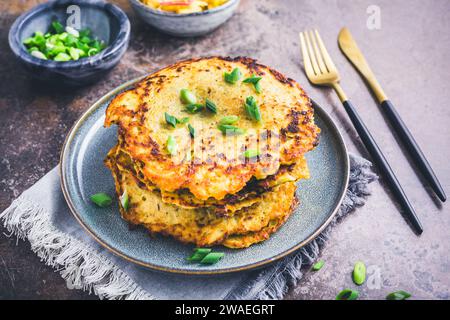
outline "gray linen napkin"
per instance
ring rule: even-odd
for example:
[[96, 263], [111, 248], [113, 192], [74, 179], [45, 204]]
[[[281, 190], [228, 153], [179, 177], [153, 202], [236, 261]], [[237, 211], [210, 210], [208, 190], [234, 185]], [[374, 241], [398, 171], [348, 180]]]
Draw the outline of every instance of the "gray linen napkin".
[[128, 262], [114, 255], [96, 243], [75, 220], [65, 202], [60, 187], [58, 167], [53, 169], [12, 203], [10, 207], [0, 214], [0, 219], [11, 234], [30, 242], [32, 250], [47, 264], [55, 268], [66, 281], [69, 288], [81, 289], [96, 294], [99, 298], [112, 299], [264, 299], [281, 299], [290, 285], [295, 285], [303, 276], [301, 268], [314, 262], [335, 223], [355, 208], [364, 204], [364, 196], [369, 194], [367, 185], [378, 178], [371, 170], [371, 163], [361, 157], [350, 155], [351, 170], [349, 187], [342, 205], [335, 219], [323, 233], [308, 245], [295, 253], [263, 269], [232, 274], [206, 277], [167, 274], [152, 271]]

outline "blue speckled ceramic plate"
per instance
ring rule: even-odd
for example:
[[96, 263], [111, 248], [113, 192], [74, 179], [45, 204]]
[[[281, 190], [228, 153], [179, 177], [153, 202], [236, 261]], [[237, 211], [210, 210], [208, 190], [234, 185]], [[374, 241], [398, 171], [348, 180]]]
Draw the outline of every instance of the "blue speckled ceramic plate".
[[189, 263], [185, 260], [192, 252], [193, 246], [182, 244], [173, 239], [162, 237], [151, 238], [145, 230], [137, 229], [131, 231], [128, 225], [120, 216], [117, 203], [108, 208], [98, 208], [89, 199], [90, 195], [100, 192], [105, 192], [111, 195], [115, 195], [114, 183], [110, 171], [104, 166], [103, 161], [109, 149], [115, 145], [117, 140], [117, 127], [107, 128], [103, 127], [105, 109], [112, 98], [139, 80], [139, 78], [117, 88], [103, 97], [91, 107], [87, 111], [74, 126], [69, 134], [63, 147], [60, 166], [63, 191], [68, 204], [75, 217], [89, 233], [104, 246], [116, 254], [132, 262], [157, 270], [190, 274], [211, 274], [241, 271], [265, 265], [281, 258], [300, 248], [316, 237], [329, 223], [338, 209], [347, 188], [349, 172], [348, 156], [344, 142], [336, 126], [324, 110], [315, 104], [315, 120], [322, 131], [319, 146], [307, 156], [312, 179], [299, 182], [298, 195], [301, 204], [288, 220], [269, 240], [241, 250], [217, 248], [227, 253], [219, 263], [209, 266]]

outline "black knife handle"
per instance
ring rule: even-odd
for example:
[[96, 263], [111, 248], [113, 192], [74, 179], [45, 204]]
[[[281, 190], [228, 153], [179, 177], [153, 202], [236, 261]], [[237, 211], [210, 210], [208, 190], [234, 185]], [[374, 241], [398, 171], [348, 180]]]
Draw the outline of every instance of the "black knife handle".
[[375, 163], [378, 168], [386, 179], [393, 193], [403, 208], [406, 218], [412, 225], [417, 233], [420, 234], [423, 232], [423, 228], [414, 210], [390, 166], [373, 137], [354, 107], [349, 100], [343, 102], [344, 107], [364, 144]]
[[419, 146], [391, 102], [392, 101], [386, 100], [381, 103], [382, 109], [386, 114], [388, 118], [398, 135], [400, 139], [407, 149], [407, 150], [417, 165], [420, 171], [428, 182], [433, 190], [442, 202], [446, 202], [446, 195], [439, 181]]

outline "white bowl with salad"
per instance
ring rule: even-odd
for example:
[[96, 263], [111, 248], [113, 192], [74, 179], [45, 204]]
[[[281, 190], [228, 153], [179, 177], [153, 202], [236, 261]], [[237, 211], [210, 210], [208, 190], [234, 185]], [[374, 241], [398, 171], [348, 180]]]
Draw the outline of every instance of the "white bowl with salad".
[[192, 37], [206, 34], [216, 29], [230, 18], [238, 7], [240, 0], [129, 0], [136, 13], [148, 24], [167, 34], [183, 37]]

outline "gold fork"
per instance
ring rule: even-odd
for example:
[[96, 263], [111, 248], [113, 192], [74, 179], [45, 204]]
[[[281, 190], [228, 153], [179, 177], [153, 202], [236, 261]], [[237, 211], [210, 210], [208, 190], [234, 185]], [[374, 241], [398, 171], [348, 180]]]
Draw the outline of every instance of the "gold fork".
[[385, 177], [398, 201], [399, 201], [404, 211], [406, 219], [411, 223], [415, 231], [419, 234], [423, 233], [423, 228], [413, 208], [390, 166], [379, 147], [353, 105], [348, 99], [345, 93], [339, 83], [340, 79], [339, 73], [328, 52], [317, 30], [300, 32], [300, 39], [306, 74], [310, 82], [317, 85], [332, 87], [338, 95], [355, 128], [368, 151], [377, 166]]

